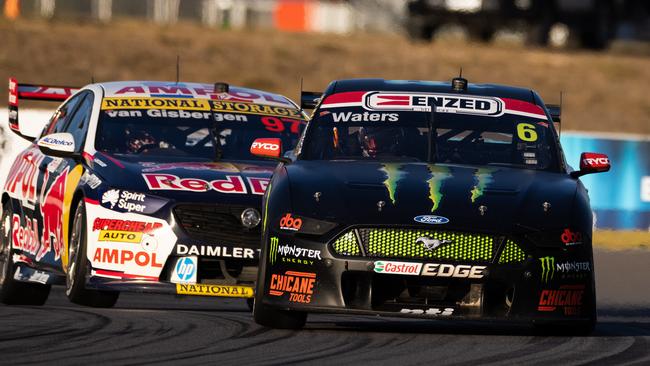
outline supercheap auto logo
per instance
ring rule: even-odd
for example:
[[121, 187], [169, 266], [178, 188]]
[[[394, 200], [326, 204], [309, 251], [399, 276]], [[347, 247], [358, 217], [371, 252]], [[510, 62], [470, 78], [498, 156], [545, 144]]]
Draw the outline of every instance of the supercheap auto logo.
[[156, 230], [162, 227], [162, 223], [151, 223], [139, 221], [135, 221], [114, 219], [109, 219], [97, 218], [93, 223], [93, 231], [99, 231], [98, 241], [105, 241], [121, 242], [134, 243], [141, 243], [144, 234], [151, 234]]

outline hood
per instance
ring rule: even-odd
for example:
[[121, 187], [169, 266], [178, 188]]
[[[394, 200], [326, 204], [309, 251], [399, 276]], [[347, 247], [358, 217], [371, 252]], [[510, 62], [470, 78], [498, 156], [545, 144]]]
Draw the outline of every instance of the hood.
[[[520, 169], [497, 167], [485, 167], [416, 163], [389, 163], [346, 161], [306, 161], [302, 160], [287, 166], [294, 213], [346, 224], [393, 224], [418, 225], [414, 218], [423, 215], [433, 215], [445, 217], [450, 221], [442, 226], [446, 229], [459, 228], [490, 231], [499, 230], [511, 230], [514, 224], [538, 229], [545, 228], [555, 228], [569, 220], [577, 183], [566, 174]], [[313, 197], [316, 191], [321, 193], [318, 203]], [[550, 203], [550, 209], [544, 210], [544, 202]]]
[[264, 161], [252, 161], [186, 162], [136, 162], [125, 160], [102, 154], [94, 157], [93, 168], [109, 187], [140, 192], [147, 192], [151, 194], [180, 201], [193, 202], [208, 202], [213, 199], [218, 199], [220, 203], [239, 203], [256, 202], [260, 204], [262, 196], [277, 163]]

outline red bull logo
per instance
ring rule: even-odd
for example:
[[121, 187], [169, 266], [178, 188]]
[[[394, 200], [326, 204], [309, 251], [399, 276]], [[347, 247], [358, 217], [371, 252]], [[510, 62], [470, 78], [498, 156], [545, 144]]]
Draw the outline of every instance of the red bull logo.
[[[41, 241], [41, 247], [36, 257], [37, 261], [50, 251], [54, 250], [55, 260], [60, 258], [63, 245], [62, 219], [63, 213], [63, 205], [65, 186], [69, 168], [66, 168], [55, 180], [50, 186], [45, 196], [41, 196], [40, 203], [40, 207], [43, 223], [43, 231]], [[47, 182], [49, 174], [46, 171], [44, 181]]]

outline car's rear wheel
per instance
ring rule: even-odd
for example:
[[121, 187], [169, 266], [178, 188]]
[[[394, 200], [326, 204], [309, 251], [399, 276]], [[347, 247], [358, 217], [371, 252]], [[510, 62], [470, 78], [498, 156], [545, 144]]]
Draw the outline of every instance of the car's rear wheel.
[[11, 226], [13, 210], [10, 203], [8, 201], [4, 206], [1, 217], [0, 246], [0, 302], [10, 305], [43, 305], [48, 298], [51, 286], [42, 284], [21, 282], [14, 280], [14, 275], [16, 266], [13, 260]]
[[80, 201], [74, 212], [74, 219], [69, 242], [68, 253], [68, 261], [66, 271], [66, 294], [70, 301], [77, 304], [94, 307], [112, 307], [116, 302], [119, 296], [119, 292], [109, 291], [90, 290], [85, 288], [87, 273], [89, 265], [86, 253], [87, 247], [86, 222], [85, 206], [83, 201]]

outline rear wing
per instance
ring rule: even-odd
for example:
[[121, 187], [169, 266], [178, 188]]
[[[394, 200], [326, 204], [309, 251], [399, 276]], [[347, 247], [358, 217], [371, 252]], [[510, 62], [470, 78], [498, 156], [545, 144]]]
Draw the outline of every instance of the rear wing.
[[79, 87], [60, 86], [42, 85], [19, 83], [15, 78], [9, 78], [8, 114], [9, 120], [9, 126], [12, 131], [22, 137], [31, 141], [33, 139], [21, 133], [19, 125], [19, 106], [20, 100], [33, 100], [59, 102], [63, 101], [79, 90]]

